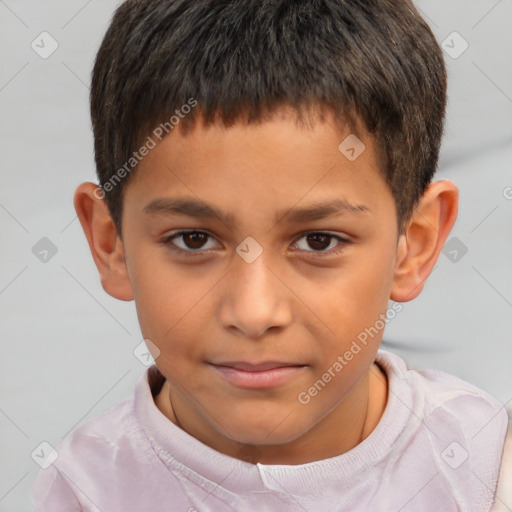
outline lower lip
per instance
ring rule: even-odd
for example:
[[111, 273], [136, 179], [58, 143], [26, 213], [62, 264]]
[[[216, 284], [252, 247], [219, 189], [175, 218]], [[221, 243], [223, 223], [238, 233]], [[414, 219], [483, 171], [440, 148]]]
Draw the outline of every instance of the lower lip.
[[295, 378], [304, 370], [305, 366], [296, 366], [282, 367], [260, 371], [250, 371], [240, 370], [232, 367], [212, 365], [216, 370], [220, 372], [227, 381], [236, 386], [248, 388], [269, 388], [284, 384]]

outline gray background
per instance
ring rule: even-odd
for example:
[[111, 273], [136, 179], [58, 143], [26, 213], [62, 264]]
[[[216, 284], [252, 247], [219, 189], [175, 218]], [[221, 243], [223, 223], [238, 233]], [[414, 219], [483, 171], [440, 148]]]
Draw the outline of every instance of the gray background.
[[[75, 427], [132, 394], [136, 380], [146, 368], [132, 353], [142, 340], [133, 304], [115, 300], [104, 292], [71, 200], [76, 186], [83, 181], [95, 181], [93, 145], [88, 108], [88, 86], [94, 57], [118, 1], [88, 0], [0, 0], [0, 76], [1, 148], [0, 224], [3, 242], [0, 246], [0, 331], [0, 512], [32, 511], [30, 491], [39, 467], [30, 455], [44, 440], [55, 446]], [[441, 42], [456, 30], [470, 46], [457, 59], [446, 55], [449, 74], [449, 106], [440, 166], [436, 179], [452, 179], [460, 189], [460, 211], [450, 242], [468, 250], [454, 262], [443, 253], [419, 298], [407, 304], [385, 330], [386, 347], [401, 355], [411, 367], [445, 370], [486, 389], [504, 404], [512, 400], [512, 343], [509, 336], [512, 320], [512, 199], [512, 152], [512, 1], [424, 1], [416, 2]], [[30, 45], [45, 30], [58, 42], [59, 48], [47, 59], [41, 58]], [[57, 247], [57, 254], [42, 263], [31, 250], [45, 236]], [[453, 35], [446, 40], [454, 53], [460, 52], [463, 42]]]

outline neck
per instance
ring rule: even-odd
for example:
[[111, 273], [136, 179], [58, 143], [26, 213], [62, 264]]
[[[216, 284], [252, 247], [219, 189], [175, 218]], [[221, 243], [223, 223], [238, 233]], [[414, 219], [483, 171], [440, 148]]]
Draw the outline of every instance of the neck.
[[340, 455], [354, 448], [371, 434], [381, 419], [387, 402], [387, 378], [378, 365], [374, 364], [367, 374], [347, 397], [307, 432], [300, 437], [288, 443], [277, 445], [246, 445], [238, 443], [221, 435], [203, 423], [200, 417], [196, 418], [180, 414], [179, 407], [176, 413], [172, 405], [176, 400], [167, 380], [163, 385], [161, 391], [155, 398], [155, 403], [161, 412], [176, 425], [203, 443], [220, 452], [230, 456], [254, 463], [288, 465], [302, 464], [333, 457]]

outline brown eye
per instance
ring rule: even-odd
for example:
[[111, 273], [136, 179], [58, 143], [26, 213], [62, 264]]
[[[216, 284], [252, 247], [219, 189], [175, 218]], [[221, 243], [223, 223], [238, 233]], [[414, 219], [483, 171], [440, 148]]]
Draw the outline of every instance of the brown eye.
[[333, 236], [325, 234], [319, 233], [313, 233], [307, 235], [307, 242], [312, 249], [317, 250], [325, 250], [330, 244], [332, 237]]
[[164, 244], [168, 245], [172, 250], [193, 253], [195, 252], [200, 253], [206, 252], [207, 250], [215, 247], [215, 245], [212, 246], [213, 240], [212, 235], [202, 231], [179, 231], [170, 235], [164, 240]]
[[205, 242], [206, 242], [207, 236], [205, 233], [197, 232], [191, 232], [181, 235], [186, 246], [191, 249], [201, 249]]
[[324, 232], [311, 232], [307, 233], [303, 233], [302, 235], [295, 244], [298, 249], [306, 253], [318, 253], [318, 255], [331, 255], [340, 252], [347, 245], [351, 243], [350, 240], [340, 237], [340, 236]]

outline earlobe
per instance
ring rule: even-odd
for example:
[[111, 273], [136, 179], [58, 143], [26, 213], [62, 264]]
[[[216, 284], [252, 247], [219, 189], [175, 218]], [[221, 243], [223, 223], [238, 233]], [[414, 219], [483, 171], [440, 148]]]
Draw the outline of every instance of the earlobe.
[[458, 208], [458, 189], [452, 182], [445, 180], [431, 184], [425, 192], [413, 214], [406, 230], [399, 239], [393, 282], [390, 298], [398, 302], [407, 302], [417, 297], [421, 291], [437, 260], [444, 244], [456, 220]]
[[108, 294], [120, 300], [127, 301], [133, 300], [133, 292], [124, 255], [124, 246], [118, 235], [107, 206], [100, 193], [101, 189], [95, 184], [87, 182], [79, 185], [75, 192], [74, 199], [74, 206], [88, 242], [91, 253], [99, 273], [102, 286]]

